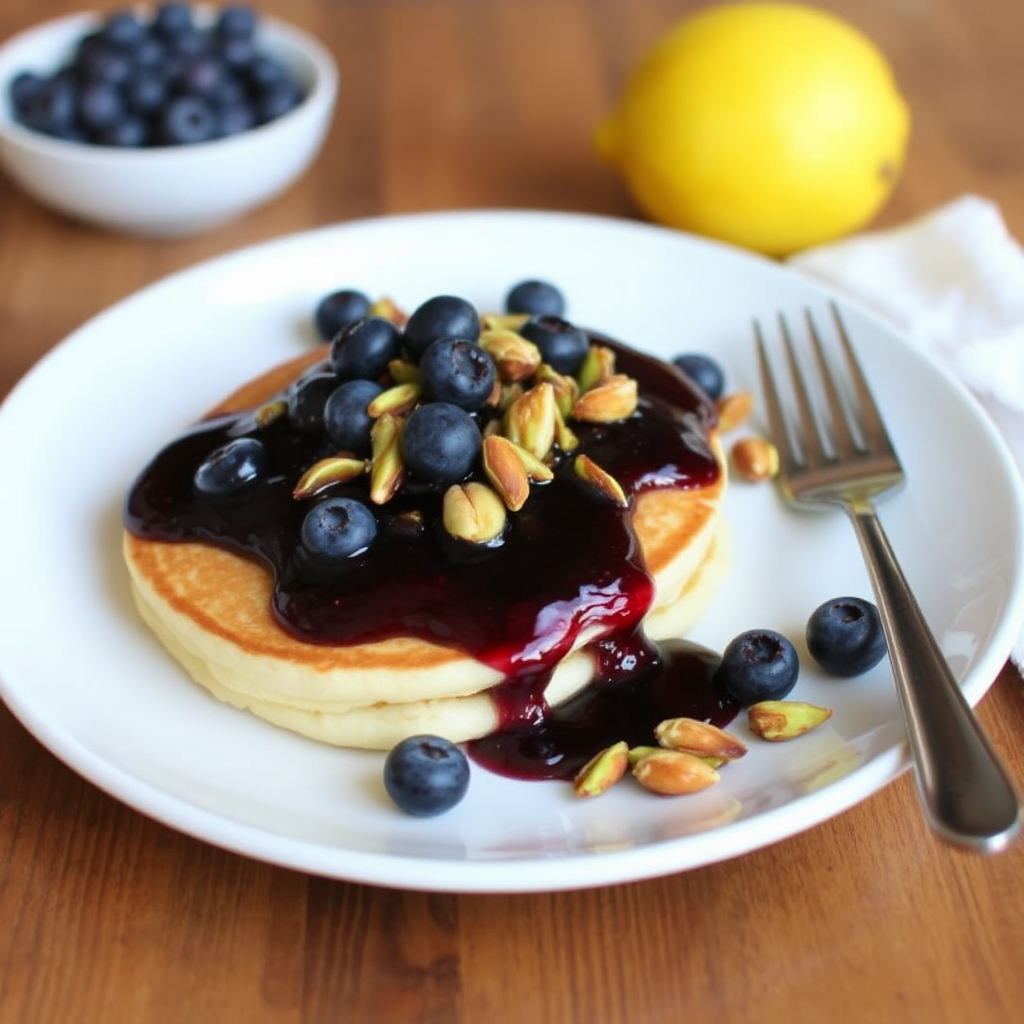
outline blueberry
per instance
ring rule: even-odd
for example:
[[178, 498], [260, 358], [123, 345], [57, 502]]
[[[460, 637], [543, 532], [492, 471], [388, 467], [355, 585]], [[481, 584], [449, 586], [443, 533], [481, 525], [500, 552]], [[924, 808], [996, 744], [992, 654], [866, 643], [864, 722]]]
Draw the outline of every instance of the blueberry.
[[174, 37], [193, 30], [192, 12], [189, 3], [170, 1], [158, 5], [152, 21], [152, 28], [157, 35], [165, 37]]
[[318, 334], [322, 340], [328, 341], [350, 324], [369, 315], [371, 303], [369, 297], [361, 291], [352, 289], [343, 289], [329, 293], [320, 300], [314, 312], [314, 321]]
[[43, 133], [60, 137], [69, 137], [76, 129], [75, 125], [77, 101], [77, 91], [75, 85], [67, 78], [57, 76], [48, 80], [39, 88], [27, 102], [23, 120], [27, 126]]
[[707, 355], [695, 353], [687, 353], [676, 356], [672, 361], [674, 366], [691, 379], [707, 397], [714, 401], [721, 397], [724, 391], [725, 379], [724, 373], [720, 365], [713, 359]]
[[258, 58], [258, 51], [254, 39], [230, 35], [219, 38], [216, 42], [216, 51], [226, 66], [233, 69], [241, 70], [252, 64]]
[[224, 498], [238, 496], [253, 484], [267, 471], [268, 459], [266, 449], [258, 439], [243, 437], [231, 441], [215, 450], [200, 464], [194, 475], [194, 486], [197, 492], [207, 497]]
[[251, 106], [246, 88], [238, 76], [229, 72], [221, 76], [220, 82], [210, 98], [217, 107], [222, 109], [234, 105], [242, 104]]
[[130, 77], [133, 70], [132, 59], [127, 53], [99, 44], [85, 50], [77, 63], [76, 70], [82, 82], [103, 82], [116, 86], [122, 86]]
[[838, 597], [822, 604], [810, 616], [806, 629], [806, 640], [809, 653], [825, 671], [835, 676], [850, 677], [860, 675], [876, 665], [886, 653], [887, 645], [877, 609], [871, 602], [855, 597]]
[[208, 55], [201, 55], [187, 62], [183, 67], [178, 77], [178, 89], [183, 95], [204, 97], [210, 99], [216, 96], [223, 85], [226, 74], [224, 65], [215, 57]]
[[112, 84], [104, 82], [95, 82], [84, 85], [78, 96], [78, 114], [81, 125], [89, 133], [99, 132], [117, 123], [124, 116], [124, 106], [121, 91]]
[[218, 107], [218, 118], [217, 133], [218, 137], [228, 137], [239, 134], [255, 126], [257, 119], [255, 114], [250, 105], [246, 103], [231, 103]]
[[131, 111], [143, 115], [150, 115], [160, 110], [168, 95], [167, 83], [159, 73], [151, 69], [137, 71], [125, 84], [124, 89], [125, 106]]
[[33, 72], [24, 71], [15, 75], [9, 86], [9, 95], [14, 112], [19, 119], [23, 117], [33, 97], [37, 95], [44, 86], [46, 81], [44, 77]]
[[330, 360], [332, 368], [340, 380], [363, 379], [375, 380], [385, 373], [391, 360], [397, 358], [400, 352], [401, 336], [397, 327], [386, 318], [375, 316], [366, 316], [350, 324], [335, 336], [331, 344]]
[[258, 92], [273, 86], [288, 77], [288, 73], [282, 63], [262, 53], [246, 68], [246, 79], [253, 90]]
[[325, 420], [325, 408], [327, 400], [338, 386], [339, 380], [334, 374], [327, 372], [319, 372], [301, 379], [293, 386], [288, 395], [287, 401], [289, 422], [300, 432], [313, 434], [323, 429]]
[[144, 145], [148, 136], [148, 127], [145, 121], [139, 116], [127, 115], [115, 122], [95, 132], [91, 137], [94, 142], [101, 145], [125, 148], [138, 148]]
[[367, 506], [353, 499], [341, 497], [329, 497], [317, 503], [304, 517], [300, 530], [300, 539], [303, 549], [318, 562], [334, 563], [365, 551], [374, 541], [377, 531], [376, 519]]
[[256, 17], [251, 7], [243, 4], [234, 4], [223, 8], [216, 24], [216, 32], [224, 36], [238, 38], [251, 38], [254, 33], [256, 25]]
[[505, 307], [507, 313], [524, 313], [536, 316], [554, 316], [560, 318], [564, 316], [566, 306], [564, 297], [560, 290], [551, 283], [541, 280], [530, 279], [517, 283], [506, 296]]
[[135, 14], [129, 11], [117, 11], [108, 16], [101, 29], [99, 35], [104, 42], [118, 48], [131, 49], [138, 45], [145, 36], [146, 30]]
[[424, 395], [430, 400], [451, 403], [471, 412], [481, 409], [492, 392], [496, 378], [496, 370], [492, 359], [476, 342], [457, 338], [444, 338], [432, 343], [420, 358], [420, 380]]
[[560, 374], [575, 375], [589, 347], [588, 337], [583, 332], [570, 323], [556, 316], [532, 316], [520, 329], [519, 333], [525, 338], [535, 344], [540, 351], [543, 360]]
[[330, 440], [341, 449], [357, 456], [366, 456], [370, 454], [370, 432], [374, 421], [367, 412], [367, 406], [384, 389], [378, 384], [369, 380], [351, 380], [337, 387], [328, 398], [324, 407], [324, 427]]
[[479, 428], [469, 413], [455, 405], [443, 402], [432, 402], [418, 407], [410, 414], [401, 433], [400, 446], [403, 461], [413, 476], [425, 483], [442, 486], [454, 483], [464, 478], [471, 470], [480, 452], [481, 436]]
[[383, 780], [386, 791], [400, 809], [413, 816], [422, 817], [434, 816], [449, 810], [460, 802], [468, 790], [470, 775], [468, 759], [459, 747], [444, 738], [431, 735], [415, 735], [400, 742], [389, 751], [383, 767]]
[[474, 306], [464, 299], [448, 295], [440, 295], [429, 299], [416, 308], [410, 316], [404, 328], [404, 338], [407, 351], [414, 360], [418, 360], [433, 342], [443, 337], [454, 337], [477, 341], [480, 334], [480, 317]]
[[731, 697], [744, 706], [767, 700], [781, 700], [794, 688], [799, 672], [799, 659], [791, 642], [779, 633], [765, 629], [744, 632], [732, 640], [725, 649], [716, 676]]
[[163, 43], [152, 34], [146, 34], [133, 49], [132, 56], [134, 70], [157, 70], [163, 65], [166, 55], [166, 49]]
[[302, 98], [302, 94], [296, 83], [290, 80], [283, 80], [261, 90], [255, 101], [256, 121], [261, 124], [267, 123], [281, 117], [296, 107]]
[[217, 117], [211, 104], [197, 96], [181, 96], [172, 100], [164, 109], [161, 116], [158, 134], [158, 141], [165, 145], [181, 145], [194, 144], [210, 140], [215, 136], [217, 128]]

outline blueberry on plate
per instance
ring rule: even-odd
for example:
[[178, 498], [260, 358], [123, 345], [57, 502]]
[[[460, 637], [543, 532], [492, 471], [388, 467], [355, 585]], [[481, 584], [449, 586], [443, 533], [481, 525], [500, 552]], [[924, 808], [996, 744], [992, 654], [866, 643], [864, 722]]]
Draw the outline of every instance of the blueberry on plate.
[[305, 551], [316, 560], [325, 563], [336, 563], [366, 550], [373, 543], [377, 533], [376, 519], [367, 506], [353, 499], [342, 497], [329, 497], [315, 504], [304, 517], [300, 530], [300, 541]]
[[401, 338], [399, 330], [391, 321], [379, 316], [366, 316], [351, 323], [335, 336], [331, 344], [330, 360], [332, 368], [341, 381], [356, 379], [376, 380], [384, 375], [391, 360], [397, 358], [400, 352]]
[[535, 316], [552, 316], [561, 318], [565, 315], [566, 303], [562, 293], [555, 285], [543, 280], [529, 279], [520, 282], [511, 288], [506, 297], [505, 304], [506, 312], [514, 314], [527, 314]]
[[458, 338], [444, 338], [432, 343], [423, 354], [420, 361], [420, 381], [424, 394], [429, 400], [451, 403], [471, 412], [482, 408], [491, 394], [496, 380], [496, 369], [491, 357], [474, 341]]
[[461, 749], [446, 739], [437, 736], [424, 734], [409, 737], [401, 741], [388, 752], [383, 769], [383, 780], [386, 791], [400, 809], [411, 815], [419, 817], [431, 817], [449, 810], [461, 801], [468, 790], [470, 775], [468, 759]]
[[369, 297], [361, 291], [353, 289], [341, 289], [324, 296], [318, 303], [314, 312], [314, 321], [319, 337], [324, 341], [330, 341], [342, 330], [354, 322], [368, 316], [371, 303]]
[[549, 365], [560, 374], [575, 375], [587, 352], [589, 344], [586, 334], [569, 322], [557, 316], [546, 315], [531, 317], [519, 330], [520, 335], [535, 344], [540, 351], [543, 361]]
[[367, 411], [369, 405], [383, 390], [382, 386], [371, 380], [352, 380], [342, 384], [331, 393], [324, 406], [324, 428], [329, 438], [340, 449], [361, 457], [370, 455], [370, 434], [374, 421]]
[[262, 442], [255, 438], [241, 437], [231, 441], [213, 451], [198, 467], [193, 478], [195, 490], [201, 495], [214, 498], [228, 498], [238, 496], [249, 488], [266, 472], [268, 464], [268, 454]]
[[860, 598], [847, 596], [835, 598], [820, 605], [809, 618], [806, 629], [806, 640], [809, 653], [826, 672], [839, 677], [853, 677], [864, 673], [876, 665], [886, 653], [887, 646], [878, 611], [874, 604]]
[[479, 314], [473, 305], [466, 300], [455, 296], [441, 295], [429, 299], [416, 308], [409, 317], [404, 329], [405, 348], [412, 360], [418, 360], [433, 342], [443, 337], [456, 337], [474, 341], [478, 340], [480, 333]]
[[709, 356], [698, 353], [685, 353], [677, 356], [672, 360], [673, 365], [693, 381], [707, 397], [715, 401], [724, 393], [725, 380], [724, 372], [719, 364]]
[[403, 461], [412, 475], [425, 484], [445, 486], [463, 479], [471, 470], [478, 457], [482, 442], [479, 427], [469, 413], [453, 404], [444, 402], [434, 402], [418, 406], [409, 416], [400, 435], [400, 448]]
[[763, 701], [784, 699], [795, 686], [799, 672], [799, 661], [795, 648], [787, 638], [771, 629], [748, 630], [734, 638], [724, 650], [720, 666], [716, 671], [716, 681], [720, 682], [731, 697], [744, 707]]
[[288, 393], [287, 404], [288, 418], [295, 429], [303, 433], [315, 434], [324, 428], [324, 411], [327, 400], [340, 383], [334, 374], [327, 372], [319, 372], [298, 380]]

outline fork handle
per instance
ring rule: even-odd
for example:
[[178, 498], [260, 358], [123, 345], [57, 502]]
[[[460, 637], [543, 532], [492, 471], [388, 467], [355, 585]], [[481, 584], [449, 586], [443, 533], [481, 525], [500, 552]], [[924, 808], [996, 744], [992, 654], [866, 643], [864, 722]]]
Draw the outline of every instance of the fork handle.
[[1021, 802], [1007, 773], [985, 735], [924, 618], [870, 501], [848, 503], [846, 510], [853, 523], [867, 565], [888, 646], [891, 664], [905, 721], [919, 791], [931, 827], [947, 841], [982, 852], [994, 852], [1006, 846], [1022, 826]]

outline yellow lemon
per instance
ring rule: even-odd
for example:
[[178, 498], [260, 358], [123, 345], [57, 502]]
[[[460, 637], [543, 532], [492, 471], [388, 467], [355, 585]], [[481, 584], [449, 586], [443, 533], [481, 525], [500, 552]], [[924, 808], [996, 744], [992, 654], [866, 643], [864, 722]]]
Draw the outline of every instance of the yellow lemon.
[[596, 132], [597, 149], [622, 175], [638, 206], [655, 221], [778, 256], [843, 236], [870, 222], [889, 196], [904, 163], [910, 116], [886, 59], [867, 37], [845, 21], [818, 9], [779, 3], [737, 3], [705, 9], [681, 21], [642, 59], [628, 81], [617, 110]]

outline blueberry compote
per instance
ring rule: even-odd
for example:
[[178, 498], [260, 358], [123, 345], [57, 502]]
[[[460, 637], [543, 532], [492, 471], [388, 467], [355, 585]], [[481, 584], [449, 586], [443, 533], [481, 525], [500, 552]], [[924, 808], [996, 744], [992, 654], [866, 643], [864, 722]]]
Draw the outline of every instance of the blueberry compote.
[[[451, 543], [440, 526], [441, 489], [408, 481], [388, 503], [373, 508], [380, 525], [373, 545], [335, 570], [312, 564], [297, 538], [310, 503], [291, 496], [296, 482], [310, 464], [335, 452], [326, 434], [294, 430], [286, 415], [260, 425], [255, 411], [205, 420], [160, 452], [138, 478], [125, 501], [126, 528], [151, 540], [206, 540], [262, 561], [274, 575], [272, 614], [286, 631], [310, 643], [343, 644], [411, 635], [458, 648], [501, 672], [506, 680], [493, 691], [501, 725], [495, 733], [469, 745], [472, 757], [494, 771], [521, 778], [569, 778], [598, 749], [623, 738], [632, 744], [650, 744], [657, 721], [682, 714], [725, 725], [738, 707], [711, 682], [716, 655], [683, 642], [654, 645], [644, 635], [641, 623], [653, 600], [653, 582], [645, 568], [628, 511], [599, 497], [574, 477], [569, 457], [555, 458], [553, 481], [533, 486], [525, 507], [511, 516], [501, 544], [468, 550]], [[641, 399], [637, 412], [624, 423], [602, 425], [572, 424], [582, 451], [618, 480], [630, 498], [649, 488], [702, 486], [712, 483], [720, 470], [707, 441], [716, 407], [670, 366], [615, 344], [617, 369], [639, 381]], [[237, 500], [206, 496], [193, 489], [194, 471], [210, 452], [238, 437], [258, 437], [266, 450], [269, 470]], [[597, 670], [595, 681], [572, 700], [552, 710], [542, 696], [553, 670], [584, 630], [603, 637], [591, 645]], [[366, 477], [331, 487], [331, 493], [368, 502]], [[483, 428], [489, 412], [474, 413]]]

